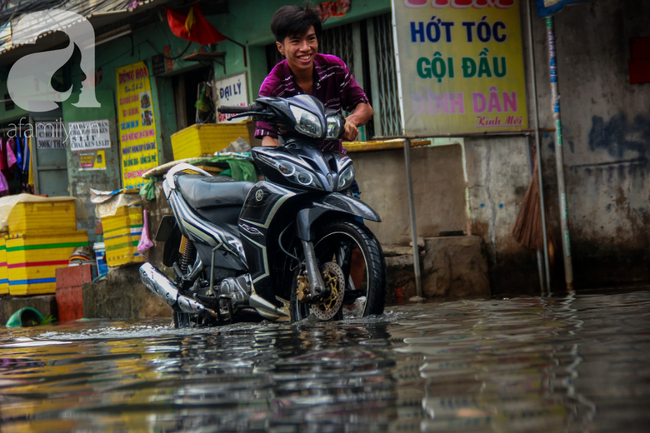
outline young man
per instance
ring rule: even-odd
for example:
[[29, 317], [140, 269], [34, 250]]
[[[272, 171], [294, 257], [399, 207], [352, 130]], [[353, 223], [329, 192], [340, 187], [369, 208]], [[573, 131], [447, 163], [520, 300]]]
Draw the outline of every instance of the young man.
[[[352, 113], [346, 119], [344, 141], [355, 140], [358, 134], [358, 127], [366, 124], [372, 116], [373, 112], [366, 95], [356, 81], [343, 61], [335, 56], [318, 54], [318, 45], [321, 34], [321, 23], [319, 13], [311, 7], [285, 6], [276, 11], [271, 23], [271, 29], [275, 37], [278, 50], [286, 58], [276, 65], [264, 81], [259, 92], [259, 97], [288, 97], [300, 94], [310, 94], [320, 100], [327, 108], [337, 110], [343, 109]], [[262, 144], [266, 146], [278, 146], [277, 132], [273, 127], [263, 122], [258, 122], [255, 136], [262, 139]], [[322, 145], [322, 150], [345, 152], [340, 142], [329, 142]]]
[[[259, 92], [259, 97], [288, 97], [300, 94], [310, 94], [320, 100], [327, 108], [339, 111], [343, 109], [351, 114], [346, 119], [343, 141], [354, 141], [358, 134], [358, 127], [366, 124], [372, 116], [373, 112], [366, 94], [357, 83], [344, 62], [335, 56], [319, 54], [318, 47], [322, 27], [319, 13], [311, 7], [285, 6], [276, 11], [271, 23], [271, 29], [276, 39], [277, 49], [286, 58], [276, 65], [264, 81]], [[262, 122], [257, 122], [255, 136], [261, 138], [264, 146], [278, 146], [277, 131], [272, 126]], [[352, 253], [351, 275], [355, 288], [361, 287], [365, 267], [362, 255], [356, 248]], [[321, 150], [345, 151], [340, 141], [321, 142]], [[351, 189], [358, 196], [359, 190], [355, 180]]]

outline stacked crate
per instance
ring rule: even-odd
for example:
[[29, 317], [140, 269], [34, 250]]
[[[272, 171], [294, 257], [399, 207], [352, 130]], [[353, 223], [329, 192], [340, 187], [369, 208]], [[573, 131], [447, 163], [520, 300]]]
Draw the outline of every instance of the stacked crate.
[[7, 231], [0, 231], [0, 295], [9, 293], [9, 285], [7, 263], [6, 238]]
[[225, 148], [240, 137], [252, 143], [250, 122], [233, 123], [199, 124], [192, 125], [172, 135], [171, 139], [174, 157], [175, 160], [205, 156], [211, 156]]
[[105, 260], [109, 267], [113, 267], [133, 263], [140, 263], [144, 262], [144, 257], [137, 249], [143, 229], [143, 219], [142, 206], [139, 202], [128, 206], [119, 207], [113, 215], [101, 217], [104, 235]]
[[[76, 247], [89, 247], [87, 231], [76, 231], [76, 216], [74, 199], [69, 201], [35, 202], [17, 203], [10, 212], [8, 220], [9, 233], [4, 236], [9, 290], [10, 295], [30, 295], [53, 294], [56, 289], [56, 269], [69, 266], [69, 258]], [[2, 279], [2, 271], [0, 267], [0, 282]], [[0, 250], [0, 261], [3, 254]]]

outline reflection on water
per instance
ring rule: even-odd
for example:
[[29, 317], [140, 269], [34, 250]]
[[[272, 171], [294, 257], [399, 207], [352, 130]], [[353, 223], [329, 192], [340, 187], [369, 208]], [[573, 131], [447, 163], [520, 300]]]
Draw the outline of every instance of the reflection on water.
[[242, 324], [207, 330], [173, 330], [167, 322], [151, 321], [136, 323], [95, 321], [37, 328], [0, 330], [0, 415], [2, 431], [84, 431], [93, 430], [136, 431], [349, 431], [522, 432], [603, 431], [646, 432], [650, 417], [650, 290], [636, 293], [448, 302], [395, 307], [379, 318], [328, 324]]

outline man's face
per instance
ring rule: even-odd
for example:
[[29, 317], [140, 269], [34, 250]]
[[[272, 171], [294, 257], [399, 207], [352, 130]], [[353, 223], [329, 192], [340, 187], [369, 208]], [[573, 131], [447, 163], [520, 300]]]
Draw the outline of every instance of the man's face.
[[281, 54], [285, 56], [288, 62], [290, 69], [295, 73], [300, 71], [307, 72], [312, 71], [314, 58], [318, 50], [318, 42], [314, 28], [311, 26], [309, 30], [302, 36], [290, 36], [286, 37], [283, 43], [275, 42]]

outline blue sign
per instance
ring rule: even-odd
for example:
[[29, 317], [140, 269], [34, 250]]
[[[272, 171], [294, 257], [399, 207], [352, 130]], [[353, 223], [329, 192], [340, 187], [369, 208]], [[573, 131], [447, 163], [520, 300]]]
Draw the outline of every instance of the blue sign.
[[591, 0], [537, 0], [538, 17], [542, 18], [550, 16], [555, 14], [559, 12], [567, 5], [578, 3], [583, 3]]

